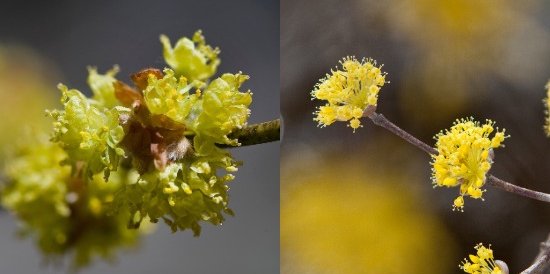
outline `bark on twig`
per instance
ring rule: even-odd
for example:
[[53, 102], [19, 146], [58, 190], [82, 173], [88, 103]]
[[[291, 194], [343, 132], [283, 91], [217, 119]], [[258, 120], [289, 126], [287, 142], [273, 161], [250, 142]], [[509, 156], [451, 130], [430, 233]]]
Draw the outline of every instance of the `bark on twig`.
[[547, 269], [550, 264], [550, 234], [544, 243], [543, 241], [540, 245], [540, 250], [533, 264], [525, 270], [520, 273], [521, 274], [542, 274]]
[[[247, 146], [272, 142], [280, 140], [280, 119], [276, 119], [271, 121], [250, 125], [243, 128], [235, 131], [231, 133], [228, 137], [231, 139], [238, 139], [240, 146]], [[232, 147], [234, 146], [223, 145], [219, 145], [219, 147]]]

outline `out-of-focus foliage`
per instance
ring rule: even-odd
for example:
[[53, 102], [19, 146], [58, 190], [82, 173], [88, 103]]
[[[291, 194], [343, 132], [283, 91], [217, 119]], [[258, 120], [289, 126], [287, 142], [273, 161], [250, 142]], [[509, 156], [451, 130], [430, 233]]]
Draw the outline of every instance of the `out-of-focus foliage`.
[[296, 161], [291, 159], [309, 159], [297, 156], [306, 153], [297, 151], [292, 155], [286, 155], [282, 177], [281, 206], [281, 273], [426, 273], [428, 268], [430, 273], [446, 273], [454, 252], [453, 244], [446, 230], [430, 211], [419, 204], [421, 198], [406, 186], [414, 180], [398, 174], [369, 168], [370, 161], [354, 156], [338, 160], [321, 153], [325, 160], [318, 158], [309, 163]]
[[71, 176], [71, 168], [60, 164], [67, 156], [63, 150], [55, 144], [48, 141], [47, 136], [40, 135], [27, 138], [13, 151], [5, 170], [11, 181], [2, 191], [2, 201], [4, 206], [18, 217], [22, 225], [21, 231], [22, 235], [34, 238], [42, 252], [50, 258], [68, 253], [73, 254], [72, 266], [76, 268], [88, 264], [98, 255], [109, 260], [113, 252], [123, 246], [130, 246], [136, 243], [138, 236], [138, 230], [127, 230], [128, 213], [110, 214], [107, 205], [112, 202], [114, 195], [129, 179], [129, 174], [122, 172], [112, 176], [108, 183], [103, 180], [101, 176], [96, 176], [87, 184], [81, 177]]
[[42, 59], [30, 50], [13, 46], [8, 47], [0, 46], [0, 117], [5, 117], [0, 124], [0, 151], [3, 151], [10, 146], [18, 139], [21, 133], [21, 126], [44, 129], [48, 128], [48, 121], [44, 116], [44, 109], [51, 107], [56, 105], [54, 82], [50, 77], [56, 74]]
[[[86, 184], [79, 178], [72, 176], [70, 167], [60, 164], [68, 158], [65, 151], [50, 141], [46, 133], [49, 122], [45, 116], [45, 109], [56, 106], [53, 80], [55, 74], [52, 68], [48, 66], [36, 55], [28, 50], [13, 47], [0, 49], [0, 92], [4, 98], [1, 102], [0, 114], [9, 118], [0, 123], [2, 157], [7, 157], [0, 172], [5, 179], [1, 188], [1, 198], [3, 206], [14, 214], [21, 223], [20, 235], [35, 239], [37, 245], [48, 259], [54, 259], [59, 255], [72, 254], [72, 267], [76, 268], [86, 265], [98, 256], [109, 260], [118, 247], [135, 245], [138, 238], [138, 231], [127, 229], [128, 212], [117, 215], [108, 214], [107, 204], [112, 201], [113, 195], [127, 179], [119, 173], [107, 184], [97, 175], [92, 180], [95, 184]], [[85, 120], [88, 115], [81, 115], [80, 119]], [[72, 100], [71, 104], [77, 104], [78, 100]], [[85, 97], [81, 93], [79, 98]]]
[[[509, 81], [515, 82], [522, 86], [532, 85], [533, 76], [543, 72], [543, 65], [531, 61], [550, 54], [550, 49], [547, 45], [550, 40], [549, 34], [530, 16], [541, 6], [534, 1], [489, 0], [485, 1], [469, 0], [394, 0], [387, 1], [384, 15], [391, 27], [391, 31], [415, 48], [406, 55], [408, 59], [401, 86], [404, 92], [401, 92], [403, 108], [412, 113], [418, 113], [410, 118], [425, 123], [434, 119], [445, 119], [454, 118], [456, 113], [464, 109], [469, 101], [484, 93], [488, 86], [483, 81], [485, 77], [501, 77]], [[529, 39], [529, 46], [524, 45], [526, 35], [537, 40]], [[409, 104], [414, 100], [423, 102], [423, 104]], [[365, 5], [372, 5], [372, 1], [364, 1]], [[433, 112], [438, 112], [437, 117], [429, 114]]]

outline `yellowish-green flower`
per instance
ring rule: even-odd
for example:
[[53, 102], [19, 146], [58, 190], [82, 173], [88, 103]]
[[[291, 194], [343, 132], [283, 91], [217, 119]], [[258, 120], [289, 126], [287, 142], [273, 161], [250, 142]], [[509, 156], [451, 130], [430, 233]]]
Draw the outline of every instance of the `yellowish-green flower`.
[[483, 190], [481, 189], [485, 183], [487, 173], [491, 167], [493, 160], [493, 149], [503, 146], [502, 143], [506, 137], [504, 133], [506, 130], [498, 131], [498, 127], [492, 138], [488, 136], [494, 131], [494, 122], [488, 120], [483, 124], [473, 120], [473, 117], [468, 119], [460, 119], [456, 121], [450, 130], [442, 131], [434, 137], [437, 141], [436, 143], [437, 155], [432, 155], [432, 169], [433, 173], [432, 178], [434, 187], [452, 187], [459, 186], [459, 191], [460, 195], [456, 198], [453, 205], [453, 209], [463, 210], [464, 202], [463, 196], [469, 196], [475, 199], [482, 199]]
[[169, 38], [161, 34], [160, 39], [163, 46], [164, 59], [169, 66], [175, 70], [177, 74], [186, 77], [191, 81], [198, 80], [206, 80], [213, 75], [214, 75], [220, 62], [218, 56], [220, 52], [219, 48], [213, 48], [207, 44], [200, 30], [193, 35], [192, 40], [185, 37], [179, 39], [173, 47], [171, 46]]
[[320, 80], [311, 93], [313, 99], [324, 100], [328, 102], [323, 106], [320, 106], [314, 114], [317, 116], [313, 119], [322, 127], [330, 125], [336, 121], [349, 121], [349, 125], [354, 131], [361, 126], [359, 119], [363, 116], [363, 113], [367, 106], [376, 106], [380, 88], [385, 84], [385, 78], [386, 74], [381, 71], [381, 66], [377, 66], [376, 61], [369, 59], [363, 59], [359, 61], [353, 56], [344, 58], [340, 62], [342, 68], [334, 70], [324, 78]]
[[493, 252], [490, 246], [486, 247], [481, 243], [475, 246], [476, 251], [476, 255], [470, 254], [469, 257], [470, 260], [466, 259], [459, 265], [460, 269], [467, 273], [478, 274], [504, 274], [504, 273], [500, 266], [494, 261]]
[[61, 101], [65, 109], [48, 111], [48, 113], [54, 120], [53, 125], [54, 131], [52, 135], [52, 140], [57, 143], [67, 152], [68, 156], [66, 163], [70, 164], [74, 167], [80, 163], [84, 163], [84, 174], [90, 178], [95, 174], [100, 172], [104, 172], [107, 179], [110, 171], [115, 171], [121, 158], [125, 156], [124, 150], [118, 146], [125, 134], [123, 128], [119, 124], [119, 116], [122, 114], [128, 114], [130, 110], [119, 106], [111, 109], [107, 109], [100, 104], [91, 100], [79, 91], [75, 89], [69, 89], [60, 83], [59, 88], [62, 93]]
[[[139, 179], [126, 186], [115, 198], [116, 207], [128, 207], [132, 216], [130, 226], [138, 227], [147, 216], [153, 223], [161, 219], [171, 227], [173, 231], [190, 229], [198, 236], [201, 228], [200, 222], [206, 221], [219, 226], [224, 220], [223, 213], [231, 215], [232, 211], [228, 207], [228, 183], [236, 177], [232, 174], [237, 171], [237, 163], [227, 151], [218, 147], [217, 144], [238, 145], [238, 141], [227, 137], [231, 132], [246, 125], [250, 112], [249, 106], [252, 101], [252, 93], [248, 91], [242, 93], [239, 89], [248, 76], [241, 74], [224, 74], [205, 85], [203, 91], [194, 88], [196, 84], [188, 84], [186, 77], [176, 78], [172, 69], [164, 69], [165, 75], [159, 79], [153, 76], [148, 77], [148, 85], [143, 92], [144, 103], [152, 114], [165, 116], [172, 121], [183, 126], [187, 132], [193, 135], [192, 152], [181, 158], [168, 156], [171, 161], [162, 169], [150, 169], [140, 175]], [[170, 133], [177, 134], [177, 130]], [[155, 130], [152, 126], [149, 130]]]
[[93, 99], [97, 101], [99, 105], [104, 107], [111, 108], [120, 104], [115, 96], [115, 90], [113, 85], [117, 80], [115, 77], [119, 70], [119, 66], [115, 66], [104, 74], [99, 74], [96, 67], [89, 67], [88, 70], [89, 74], [87, 80], [89, 86], [93, 93]]
[[[162, 72], [154, 68], [145, 69], [131, 76], [133, 86], [116, 79], [118, 66], [101, 75], [95, 68], [89, 68], [88, 84], [93, 94], [91, 98], [79, 91], [60, 84], [62, 107], [47, 112], [53, 120], [52, 142], [31, 146], [14, 157], [6, 175], [11, 183], [2, 191], [4, 206], [13, 211], [26, 223], [31, 233], [36, 234], [45, 253], [63, 253], [76, 244], [82, 243], [76, 254], [79, 264], [88, 260], [88, 254], [107, 253], [110, 244], [100, 244], [106, 248], [97, 248], [102, 240], [114, 244], [125, 240], [127, 226], [137, 229], [144, 219], [156, 222], [163, 219], [174, 231], [190, 229], [198, 236], [203, 221], [218, 225], [224, 221], [224, 214], [233, 215], [228, 206], [228, 183], [234, 179], [239, 163], [219, 144], [238, 146], [238, 140], [230, 137], [230, 133], [247, 125], [253, 94], [249, 91], [240, 91], [242, 85], [249, 77], [241, 73], [232, 74], [226, 73], [214, 79], [208, 79], [217, 71], [219, 50], [205, 44], [204, 38], [199, 30], [192, 39], [182, 38], [172, 49], [167, 38], [161, 36], [166, 61], [173, 69], [167, 68]], [[89, 218], [85, 228], [80, 228], [80, 222]], [[110, 225], [105, 230], [100, 225]], [[83, 237], [89, 240], [78, 240]]]
[[550, 137], [550, 80], [549, 80], [545, 87], [546, 89], [547, 95], [543, 102], [546, 109], [545, 114], [545, 121], [544, 130], [547, 136]]
[[193, 106], [200, 96], [201, 94], [200, 89], [193, 93], [191, 89], [197, 85], [201, 85], [198, 83], [190, 85], [185, 77], [179, 77], [179, 79], [174, 76], [175, 72], [170, 69], [164, 69], [165, 77], [158, 79], [152, 75], [149, 76], [148, 85], [143, 92], [144, 98], [148, 108], [152, 114], [161, 114], [166, 116], [176, 122], [180, 123], [184, 123], [185, 118], [188, 116]]

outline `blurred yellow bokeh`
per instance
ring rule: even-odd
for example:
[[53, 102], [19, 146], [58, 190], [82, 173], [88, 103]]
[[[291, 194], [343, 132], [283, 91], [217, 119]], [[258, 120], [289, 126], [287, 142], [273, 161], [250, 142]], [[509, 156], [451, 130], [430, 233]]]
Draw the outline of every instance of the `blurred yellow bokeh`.
[[0, 46], [0, 117], [2, 117], [0, 124], [0, 151], [12, 146], [18, 139], [26, 127], [32, 128], [37, 131], [43, 131], [50, 128], [51, 122], [45, 115], [45, 109], [56, 106], [58, 94], [55, 87], [57, 79], [53, 79], [56, 74], [51, 67], [48, 66], [45, 61], [36, 54], [28, 49], [14, 46], [6, 47]]
[[360, 157], [328, 160], [314, 163], [305, 163], [297, 154], [288, 156], [282, 169], [281, 202], [281, 273], [409, 273], [447, 273], [455, 265], [453, 261], [455, 252], [454, 244], [446, 229], [431, 211], [424, 208], [418, 195], [406, 185], [417, 183], [414, 178], [410, 179], [389, 170], [383, 171], [368, 168], [369, 163]]
[[[540, 22], [534, 19], [533, 15], [540, 7], [542, 1], [532, 0], [525, 1], [499, 0], [392, 0], [386, 2], [383, 13], [393, 35], [399, 40], [406, 43], [403, 49], [405, 61], [404, 73], [396, 83], [400, 90], [400, 101], [403, 111], [415, 114], [407, 117], [414, 122], [425, 123], [443, 121], [456, 118], [457, 113], [466, 110], [468, 106], [489, 93], [495, 80], [504, 80], [519, 86], [529, 86], [547, 69], [546, 64], [535, 61], [550, 53], [550, 35]], [[363, 4], [367, 7], [377, 4], [370, 0], [365, 0]], [[423, 103], [410, 104], [416, 100]], [[436, 111], [438, 115], [432, 115]]]

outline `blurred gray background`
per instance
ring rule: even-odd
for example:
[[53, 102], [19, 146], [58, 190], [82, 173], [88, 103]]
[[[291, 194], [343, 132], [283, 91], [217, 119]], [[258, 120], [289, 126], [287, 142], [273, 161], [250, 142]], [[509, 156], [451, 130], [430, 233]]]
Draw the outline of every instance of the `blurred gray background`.
[[[88, 91], [85, 81], [87, 76], [86, 65], [97, 66], [102, 73], [116, 63], [122, 68], [118, 78], [128, 80], [127, 75], [149, 66], [164, 67], [158, 36], [162, 33], [168, 35], [174, 43], [178, 37], [190, 36], [198, 29], [202, 29], [208, 43], [222, 48], [220, 73], [242, 71], [252, 77], [244, 86], [254, 92], [250, 124], [279, 117], [279, 1], [133, 1], [39, 1], [31, 3], [20, 1], [2, 1], [0, 8], [0, 44], [29, 46], [56, 67], [59, 78], [51, 82], [61, 82], [84, 92]], [[220, 227], [204, 224], [201, 237], [195, 239], [190, 232], [171, 233], [163, 224], [153, 234], [145, 237], [137, 250], [119, 254], [117, 262], [111, 265], [103, 262], [94, 264], [80, 273], [166, 273], [173, 271], [179, 273], [279, 273], [279, 142], [263, 145], [233, 149], [234, 156], [244, 162], [231, 186], [230, 205], [237, 215], [230, 218]], [[13, 217], [1, 210], [0, 215], [0, 273], [64, 273], [65, 269], [42, 265], [41, 257], [30, 240], [18, 240], [15, 235], [17, 226]]]

